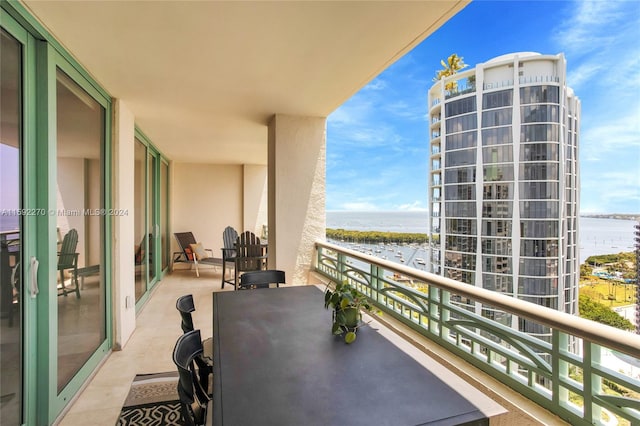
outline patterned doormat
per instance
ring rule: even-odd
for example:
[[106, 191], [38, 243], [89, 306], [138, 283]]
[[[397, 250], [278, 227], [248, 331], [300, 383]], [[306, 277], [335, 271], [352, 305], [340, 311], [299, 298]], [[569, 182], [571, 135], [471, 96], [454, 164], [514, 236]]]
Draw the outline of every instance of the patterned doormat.
[[161, 426], [182, 425], [179, 399], [177, 391], [178, 375], [177, 371], [173, 372], [148, 374], [140, 374], [135, 377], [118, 419], [116, 426], [136, 426], [140, 425], [151, 426]]

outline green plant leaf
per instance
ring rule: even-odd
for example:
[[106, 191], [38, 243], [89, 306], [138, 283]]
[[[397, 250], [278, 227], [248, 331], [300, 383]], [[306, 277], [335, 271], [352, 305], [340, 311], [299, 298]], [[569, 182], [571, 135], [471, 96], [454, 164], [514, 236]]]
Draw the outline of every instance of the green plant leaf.
[[332, 328], [332, 334], [337, 335], [341, 335], [343, 331], [342, 330], [341, 326], [337, 323], [333, 323]]
[[356, 333], [352, 331], [349, 332], [345, 334], [345, 341], [348, 345], [349, 344], [356, 340]]
[[344, 309], [349, 306], [350, 302], [348, 299], [345, 298], [340, 301], [340, 308]]

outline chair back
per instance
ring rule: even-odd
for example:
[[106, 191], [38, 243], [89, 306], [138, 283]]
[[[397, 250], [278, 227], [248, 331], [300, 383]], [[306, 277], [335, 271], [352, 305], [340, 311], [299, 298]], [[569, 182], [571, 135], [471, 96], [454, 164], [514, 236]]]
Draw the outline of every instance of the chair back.
[[222, 249], [223, 257], [223, 261], [227, 260], [232, 261], [236, 255], [235, 244], [238, 237], [237, 231], [231, 226], [227, 226], [223, 232], [223, 245]]
[[266, 261], [266, 256], [263, 255], [263, 248], [258, 237], [250, 231], [245, 231], [237, 237], [235, 245], [236, 251], [236, 272], [247, 271], [254, 271], [263, 269]]
[[181, 318], [181, 326], [183, 333], [187, 333], [194, 330], [192, 315], [191, 313], [196, 310], [195, 309], [193, 298], [191, 294], [190, 294], [179, 297], [176, 302], [176, 309], [180, 312]]
[[235, 247], [235, 243], [238, 237], [238, 233], [237, 232], [233, 227], [229, 226], [227, 226], [223, 232], [223, 247], [226, 249], [234, 249]]
[[76, 251], [78, 240], [78, 235], [76, 229], [70, 229], [64, 237], [60, 248], [58, 260], [58, 268], [65, 267], [72, 267], [75, 263], [77, 258]]
[[192, 232], [180, 232], [178, 233], [174, 233], [177, 242], [185, 257], [189, 261], [193, 261], [194, 255], [191, 249], [191, 244], [196, 244], [197, 242]]
[[269, 288], [270, 284], [276, 284], [277, 288], [281, 283], [286, 284], [285, 276], [285, 272], [280, 270], [265, 270], [261, 271], [245, 272], [240, 278], [240, 289], [251, 288]]
[[199, 377], [196, 367], [195, 359], [201, 355], [203, 351], [200, 330], [194, 330], [180, 336], [177, 341], [173, 353], [173, 360], [178, 370], [179, 375], [178, 388], [178, 393], [181, 404], [182, 414], [184, 424], [192, 426], [205, 424], [207, 403], [209, 399]]

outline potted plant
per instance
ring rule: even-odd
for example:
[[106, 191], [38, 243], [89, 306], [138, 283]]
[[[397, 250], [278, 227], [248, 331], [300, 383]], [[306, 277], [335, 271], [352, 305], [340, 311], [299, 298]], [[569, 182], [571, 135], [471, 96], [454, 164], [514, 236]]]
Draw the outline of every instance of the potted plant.
[[354, 288], [350, 287], [345, 280], [343, 283], [336, 283], [334, 290], [327, 286], [325, 292], [325, 308], [334, 310], [333, 315], [332, 333], [335, 335], [344, 335], [344, 339], [347, 344], [352, 343], [356, 338], [356, 329], [361, 326], [361, 308], [371, 312], [371, 307], [366, 296]]

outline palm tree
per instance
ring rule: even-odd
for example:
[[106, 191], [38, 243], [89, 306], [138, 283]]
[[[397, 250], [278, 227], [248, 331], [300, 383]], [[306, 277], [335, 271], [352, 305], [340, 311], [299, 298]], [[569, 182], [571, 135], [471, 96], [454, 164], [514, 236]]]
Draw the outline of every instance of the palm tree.
[[[448, 57], [447, 62], [441, 59], [441, 64], [443, 69], [436, 72], [436, 76], [433, 81], [438, 81], [445, 77], [449, 77], [455, 74], [460, 70], [467, 67], [468, 65], [464, 63], [463, 58], [454, 53]], [[445, 89], [450, 91], [457, 88], [457, 81], [452, 81], [445, 84]]]

